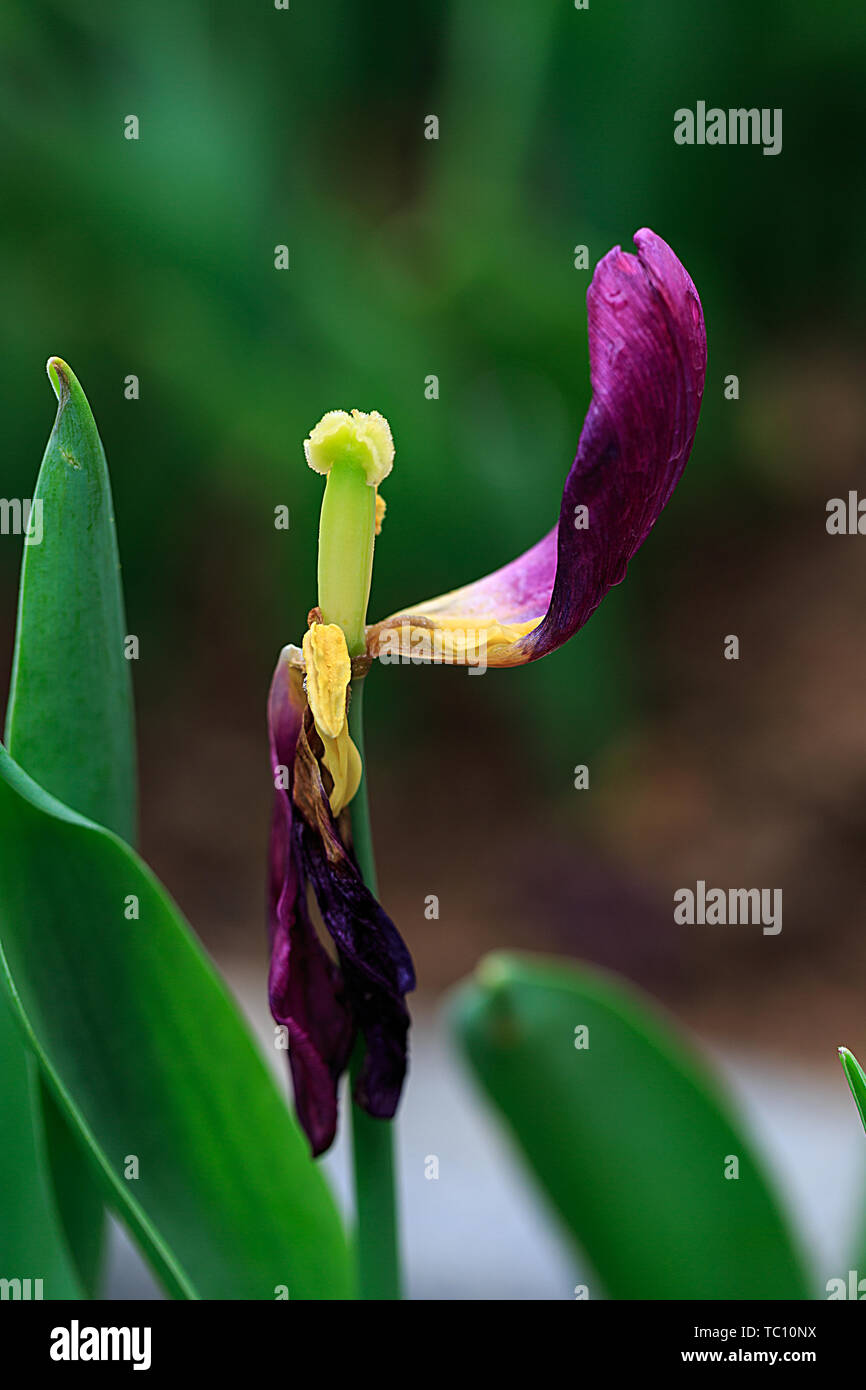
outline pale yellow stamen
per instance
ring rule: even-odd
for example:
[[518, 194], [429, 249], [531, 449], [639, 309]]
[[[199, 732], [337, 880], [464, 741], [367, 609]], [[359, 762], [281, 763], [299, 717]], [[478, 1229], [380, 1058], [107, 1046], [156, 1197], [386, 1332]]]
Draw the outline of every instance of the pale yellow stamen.
[[360, 755], [349, 733], [347, 717], [347, 695], [351, 677], [351, 664], [345, 637], [341, 628], [335, 624], [314, 623], [303, 637], [303, 652], [306, 674], [306, 693], [317, 731], [324, 747], [323, 761], [333, 780], [330, 802], [332, 813], [337, 816], [356, 794], [361, 781], [362, 767]]
[[386, 503], [383, 497], [377, 491], [375, 502], [375, 535], [378, 536], [381, 532], [382, 526], [386, 512]]
[[504, 624], [494, 617], [437, 616], [434, 604], [416, 610], [410, 609], [387, 620], [374, 629], [370, 650], [373, 656], [393, 661], [406, 657], [417, 662], [439, 664], [507, 666], [515, 663], [510, 657], [518, 642], [540, 625], [542, 618], [511, 624]]
[[[434, 628], [442, 632], [444, 641], [449, 644], [454, 652], [459, 654], [465, 647], [475, 645], [480, 639], [493, 646], [506, 646], [514, 643], [540, 625], [541, 617], [519, 623], [504, 624], [492, 615], [479, 618], [468, 618], [457, 615], [452, 617], [437, 617], [434, 621]], [[407, 610], [410, 618], [413, 610]]]

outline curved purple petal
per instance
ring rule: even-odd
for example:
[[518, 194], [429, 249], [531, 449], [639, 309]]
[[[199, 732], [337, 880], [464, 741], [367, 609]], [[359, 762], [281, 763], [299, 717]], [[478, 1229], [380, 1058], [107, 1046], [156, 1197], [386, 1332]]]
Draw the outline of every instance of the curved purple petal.
[[[535, 660], [561, 645], [587, 621], [609, 588], [624, 578], [627, 564], [649, 533], [682, 473], [693, 443], [703, 390], [706, 364], [706, 339], [701, 303], [691, 279], [669, 246], [648, 228], [635, 233], [636, 256], [615, 247], [598, 263], [587, 296], [592, 398], [573, 465], [566, 480], [557, 527], [517, 559], [475, 583], [400, 612], [367, 630], [370, 656], [415, 657], [466, 664], [478, 661], [481, 645], [488, 666], [509, 666]], [[578, 507], [588, 508], [578, 519]]]
[[356, 1031], [340, 973], [319, 940], [307, 909], [306, 886], [297, 857], [293, 834], [292, 776], [305, 703], [300, 675], [283, 652], [274, 675], [268, 705], [271, 761], [275, 788], [270, 844], [269, 919], [271, 954], [269, 977], [270, 1008], [275, 1021], [287, 1029], [296, 1112], [316, 1156], [328, 1148], [334, 1139], [337, 1122], [337, 1090], [339, 1079], [348, 1064]]
[[390, 918], [364, 883], [353, 861], [344, 853], [335, 861], [328, 856], [322, 839], [301, 820], [295, 830], [306, 875], [312, 885], [325, 924], [337, 948], [346, 989], [354, 1017], [365, 1041], [364, 1059], [355, 1081], [355, 1099], [370, 1115], [390, 1119], [396, 1111], [407, 1068], [407, 1040], [409, 1017], [404, 995], [415, 987], [414, 969], [407, 948]]
[[[367, 888], [333, 818], [318, 762], [309, 744], [315, 733], [304, 692], [302, 662], [296, 649], [285, 648], [274, 675], [268, 709], [275, 800], [270, 849], [270, 925], [272, 949], [269, 988], [272, 1015], [289, 1030], [289, 1054], [297, 1113], [315, 1154], [323, 1152], [333, 1140], [337, 1122], [337, 1088], [359, 1030], [365, 1042], [364, 1058], [355, 1082], [356, 1100], [372, 1115], [389, 1119], [395, 1112], [405, 1077], [409, 1020], [404, 995], [416, 985], [412, 961], [396, 927]], [[333, 942], [337, 960], [332, 960], [313, 925], [307, 903], [307, 887], [312, 888], [324, 927]]]

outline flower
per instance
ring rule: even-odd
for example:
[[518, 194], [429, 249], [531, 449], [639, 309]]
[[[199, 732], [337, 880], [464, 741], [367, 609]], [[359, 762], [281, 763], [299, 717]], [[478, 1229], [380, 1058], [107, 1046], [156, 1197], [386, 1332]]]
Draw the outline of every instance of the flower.
[[[347, 728], [352, 686], [363, 678], [374, 658], [501, 666], [523, 665], [557, 648], [585, 624], [609, 588], [618, 583], [670, 497], [692, 449], [704, 385], [707, 345], [700, 301], [690, 277], [666, 242], [646, 228], [635, 234], [636, 255], [614, 248], [598, 263], [587, 296], [592, 399], [562, 497], [558, 525], [524, 554], [487, 577], [364, 627], [374, 544], [385, 510], [377, 489], [392, 467], [394, 442], [382, 416], [334, 411], [324, 417], [304, 446], [310, 466], [328, 475], [320, 532], [319, 609], [313, 609], [303, 648], [283, 648], [268, 700], [271, 753], [276, 792], [270, 852], [270, 1002], [274, 1019], [287, 1029], [296, 1108], [315, 1155], [330, 1146], [337, 1127], [337, 1086], [361, 1037], [364, 1054], [353, 1084], [356, 1102], [373, 1116], [393, 1117], [404, 1080], [409, 1019], [404, 996], [415, 986], [411, 958], [395, 926], [363, 881], [352, 848], [349, 806], [361, 779], [361, 760]], [[329, 950], [312, 919], [317, 908]]]

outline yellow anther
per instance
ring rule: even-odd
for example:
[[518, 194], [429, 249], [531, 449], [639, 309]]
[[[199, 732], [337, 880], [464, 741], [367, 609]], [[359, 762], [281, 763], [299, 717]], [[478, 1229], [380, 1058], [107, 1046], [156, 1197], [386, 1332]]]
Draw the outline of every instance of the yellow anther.
[[344, 635], [340, 627], [334, 624], [314, 623], [305, 634], [303, 640], [307, 697], [320, 736], [332, 739], [338, 737], [346, 721], [346, 693], [351, 677], [351, 664]]
[[375, 533], [378, 537], [381, 531], [386, 512], [386, 503], [383, 497], [377, 491], [375, 502]]
[[347, 717], [347, 697], [351, 676], [351, 664], [345, 637], [341, 628], [335, 624], [314, 623], [303, 637], [303, 652], [306, 674], [306, 693], [313, 719], [324, 748], [323, 761], [333, 781], [330, 803], [332, 812], [336, 817], [353, 798], [360, 784], [362, 769], [361, 758], [349, 733]]

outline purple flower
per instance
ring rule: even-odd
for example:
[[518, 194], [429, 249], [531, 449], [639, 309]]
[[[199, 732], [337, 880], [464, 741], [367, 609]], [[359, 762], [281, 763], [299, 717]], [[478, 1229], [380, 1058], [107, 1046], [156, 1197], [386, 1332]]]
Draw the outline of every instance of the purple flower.
[[[628, 562], [649, 534], [683, 471], [693, 443], [704, 385], [706, 342], [701, 304], [690, 277], [666, 243], [646, 228], [635, 234], [636, 256], [614, 247], [598, 264], [587, 297], [592, 400], [562, 496], [558, 525], [523, 555], [484, 578], [427, 602], [415, 604], [366, 629], [366, 654], [349, 665], [341, 630], [314, 623], [303, 649], [285, 647], [274, 675], [269, 704], [271, 751], [276, 791], [270, 856], [271, 1007], [275, 1020], [286, 1027], [297, 1112], [316, 1155], [332, 1143], [337, 1124], [337, 1087], [360, 1034], [365, 1052], [355, 1083], [355, 1100], [373, 1116], [393, 1116], [405, 1076], [408, 1017], [404, 995], [415, 986], [411, 959], [398, 931], [363, 882], [353, 856], [347, 804], [357, 787], [361, 765], [344, 723], [351, 680], [363, 676], [371, 659], [513, 666], [532, 661], [559, 647], [587, 621], [609, 588], [623, 580]], [[386, 425], [377, 417], [360, 417], [380, 447]]]

